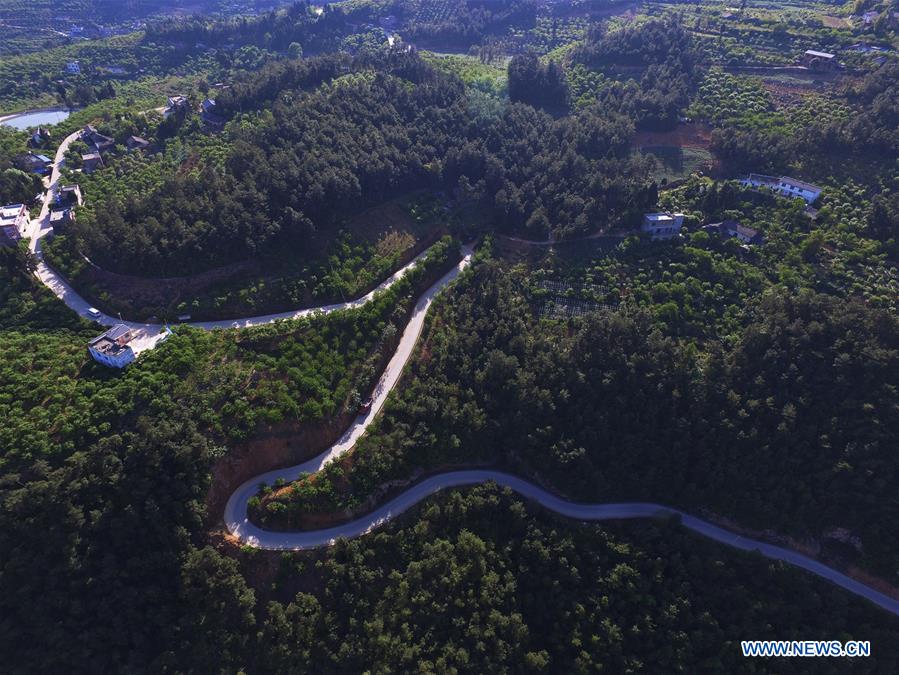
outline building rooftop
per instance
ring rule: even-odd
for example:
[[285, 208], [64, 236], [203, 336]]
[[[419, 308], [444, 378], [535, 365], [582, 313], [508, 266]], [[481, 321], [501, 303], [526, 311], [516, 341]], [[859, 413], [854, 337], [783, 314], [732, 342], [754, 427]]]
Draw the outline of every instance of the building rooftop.
[[782, 182], [798, 187], [813, 191], [821, 192], [824, 189], [819, 186], [803, 181], [789, 177], [783, 176], [781, 179]]
[[0, 207], [0, 227], [6, 228], [11, 227], [19, 228], [23, 224], [20, 220], [20, 216], [25, 208], [24, 204], [11, 204]]
[[89, 344], [90, 348], [102, 354], [114, 357], [129, 347], [129, 343], [136, 337], [135, 333], [127, 326], [123, 324], [116, 324], [106, 332], [90, 341]]
[[23, 209], [25, 204], [17, 203], [15, 204], [11, 204], [0, 206], [0, 218], [16, 218], [20, 214], [22, 209]]
[[776, 177], [767, 175], [750, 173], [745, 180], [751, 182], [772, 184], [772, 186], [779, 187], [780, 183], [784, 183], [788, 185], [805, 189], [811, 191], [815, 191], [819, 192], [824, 191], [822, 187], [797, 179], [787, 176]]
[[649, 221], [658, 222], [668, 221], [683, 215], [678, 213], [660, 212], [650, 213], [644, 215], [644, 218]]
[[727, 220], [720, 224], [728, 231], [731, 232], [735, 232], [752, 239], [758, 235], [758, 231], [755, 229], [732, 220]]
[[805, 55], [819, 58], [830, 59], [834, 58], [834, 54], [830, 53], [823, 52], [815, 50], [806, 50]]

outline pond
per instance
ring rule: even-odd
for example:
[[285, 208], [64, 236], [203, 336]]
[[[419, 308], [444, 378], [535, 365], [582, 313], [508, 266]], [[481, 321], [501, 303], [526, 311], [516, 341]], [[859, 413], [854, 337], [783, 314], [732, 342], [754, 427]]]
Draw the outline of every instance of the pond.
[[22, 130], [35, 126], [42, 125], [50, 125], [58, 123], [64, 120], [70, 115], [70, 111], [65, 109], [46, 109], [42, 110], [29, 111], [14, 115], [5, 119], [0, 123]]

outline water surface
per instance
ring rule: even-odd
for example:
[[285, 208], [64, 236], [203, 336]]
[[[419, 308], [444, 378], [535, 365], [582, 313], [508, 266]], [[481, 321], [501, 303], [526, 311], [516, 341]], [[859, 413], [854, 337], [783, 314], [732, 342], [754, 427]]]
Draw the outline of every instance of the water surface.
[[70, 115], [70, 111], [62, 109], [55, 109], [51, 110], [40, 110], [21, 113], [2, 121], [2, 124], [13, 127], [20, 130], [24, 130], [30, 127], [41, 125], [49, 125], [58, 123], [64, 120]]

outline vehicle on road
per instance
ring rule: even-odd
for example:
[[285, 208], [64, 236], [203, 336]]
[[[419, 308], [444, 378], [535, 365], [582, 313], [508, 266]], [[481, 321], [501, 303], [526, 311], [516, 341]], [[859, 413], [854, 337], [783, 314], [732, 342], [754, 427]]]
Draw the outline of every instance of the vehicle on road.
[[97, 309], [93, 307], [91, 307], [87, 310], [87, 314], [93, 319], [98, 320], [102, 317], [102, 313]]

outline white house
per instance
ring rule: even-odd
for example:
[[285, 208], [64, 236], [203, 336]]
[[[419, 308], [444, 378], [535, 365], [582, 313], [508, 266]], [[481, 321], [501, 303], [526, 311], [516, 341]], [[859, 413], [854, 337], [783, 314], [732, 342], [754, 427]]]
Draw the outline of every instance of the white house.
[[119, 368], [125, 367], [135, 359], [136, 355], [129, 343], [136, 337], [136, 333], [124, 324], [116, 324], [106, 332], [90, 341], [88, 347], [88, 351], [94, 360], [104, 365]]
[[790, 198], [800, 197], [810, 204], [816, 201], [823, 190], [821, 187], [799, 180], [784, 176], [780, 180], [779, 186], [781, 194]]
[[785, 176], [777, 177], [755, 174], [751, 174], [740, 182], [744, 185], [754, 187], [765, 187], [770, 189], [782, 196], [789, 198], [801, 198], [809, 204], [815, 202], [823, 191], [821, 187], [799, 180]]
[[673, 238], [679, 236], [685, 215], [685, 214], [664, 212], [653, 213], [645, 214], [641, 226], [641, 231], [650, 235], [651, 239], [656, 240]]
[[11, 204], [0, 207], [0, 239], [13, 243], [19, 240], [26, 235], [30, 221], [30, 217], [26, 205], [22, 204]]

